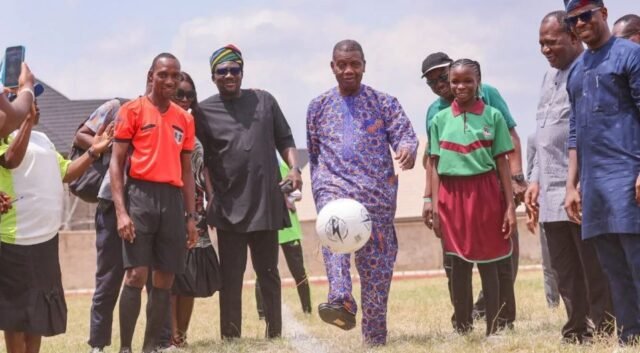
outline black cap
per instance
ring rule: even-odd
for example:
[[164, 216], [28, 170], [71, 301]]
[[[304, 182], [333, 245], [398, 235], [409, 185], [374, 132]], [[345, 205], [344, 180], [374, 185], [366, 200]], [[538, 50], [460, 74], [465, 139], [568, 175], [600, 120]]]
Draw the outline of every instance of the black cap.
[[447, 66], [454, 61], [446, 54], [442, 52], [437, 52], [427, 56], [424, 60], [422, 64], [422, 74], [421, 78], [425, 77], [428, 72], [434, 69]]

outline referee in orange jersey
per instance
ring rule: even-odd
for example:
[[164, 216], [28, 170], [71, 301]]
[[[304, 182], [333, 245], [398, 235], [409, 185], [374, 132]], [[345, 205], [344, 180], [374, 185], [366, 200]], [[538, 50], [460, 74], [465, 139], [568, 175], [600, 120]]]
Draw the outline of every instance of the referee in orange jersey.
[[[183, 272], [186, 247], [194, 246], [196, 239], [194, 182], [191, 166], [190, 153], [194, 147], [195, 133], [193, 117], [171, 101], [181, 78], [179, 61], [170, 53], [161, 53], [154, 60], [148, 75], [151, 92], [122, 106], [116, 120], [116, 129], [110, 168], [111, 185], [116, 213], [118, 233], [123, 240], [123, 263], [126, 270], [125, 283], [120, 296], [120, 319], [121, 353], [131, 352], [131, 344], [141, 304], [141, 290], [146, 282], [151, 267], [153, 287], [149, 295], [147, 309], [147, 321], [142, 352], [152, 352], [156, 348], [158, 336], [168, 313], [167, 308], [170, 304], [170, 292], [175, 274]], [[129, 159], [126, 182], [124, 164]]]

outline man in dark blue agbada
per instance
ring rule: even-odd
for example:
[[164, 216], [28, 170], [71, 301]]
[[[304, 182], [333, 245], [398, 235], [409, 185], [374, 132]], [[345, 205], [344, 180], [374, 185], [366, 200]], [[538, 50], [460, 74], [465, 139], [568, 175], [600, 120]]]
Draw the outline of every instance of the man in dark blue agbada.
[[[571, 0], [565, 2], [568, 15], [567, 21], [576, 35], [588, 48], [576, 62], [569, 75], [567, 87], [571, 104], [569, 148], [569, 168], [565, 206], [571, 220], [582, 223], [582, 238], [586, 241], [593, 241], [600, 261], [609, 280], [620, 339], [623, 344], [637, 343], [640, 338], [640, 46], [627, 40], [613, 37], [607, 24], [607, 9], [601, 0]], [[578, 189], [578, 174], [580, 185]]]

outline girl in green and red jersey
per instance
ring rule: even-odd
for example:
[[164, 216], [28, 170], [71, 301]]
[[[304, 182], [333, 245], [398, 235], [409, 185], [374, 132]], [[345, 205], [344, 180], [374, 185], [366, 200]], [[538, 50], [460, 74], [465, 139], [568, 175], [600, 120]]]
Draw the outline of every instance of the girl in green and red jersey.
[[455, 99], [451, 106], [435, 115], [430, 132], [430, 143], [435, 172], [432, 179], [434, 193], [433, 197], [434, 229], [438, 237], [442, 238], [445, 256], [452, 256], [451, 290], [453, 298], [457, 332], [464, 333], [472, 330], [472, 294], [471, 275], [474, 262], [478, 265], [486, 304], [486, 335], [491, 335], [506, 324], [499, 319], [499, 310], [514, 296], [512, 274], [498, 271], [503, 262], [509, 262], [512, 251], [511, 237], [515, 230], [515, 207], [512, 197], [511, 178], [506, 154], [512, 151], [513, 147], [505, 119], [499, 111], [485, 104], [478, 96], [481, 78], [480, 65], [474, 60], [462, 59], [452, 63], [450, 69], [450, 83]]

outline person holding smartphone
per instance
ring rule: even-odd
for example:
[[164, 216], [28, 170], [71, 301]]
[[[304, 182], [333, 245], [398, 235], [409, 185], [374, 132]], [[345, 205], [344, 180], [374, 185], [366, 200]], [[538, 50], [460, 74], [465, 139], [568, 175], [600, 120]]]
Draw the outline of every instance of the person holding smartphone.
[[39, 121], [39, 110], [35, 104], [34, 113], [28, 115], [18, 131], [0, 141], [0, 189], [5, 190], [14, 201], [10, 210], [0, 221], [0, 238], [2, 245], [0, 257], [0, 330], [4, 331], [7, 352], [39, 352], [42, 335], [46, 337], [66, 332], [67, 311], [61, 279], [58, 248], [58, 231], [61, 227], [64, 192], [63, 183], [71, 182], [82, 175], [86, 170], [108, 147], [113, 132], [113, 128], [102, 129], [95, 136], [91, 146], [86, 153], [73, 161], [67, 160], [56, 151], [54, 145], [44, 133], [31, 130]]

